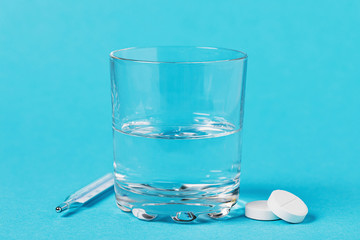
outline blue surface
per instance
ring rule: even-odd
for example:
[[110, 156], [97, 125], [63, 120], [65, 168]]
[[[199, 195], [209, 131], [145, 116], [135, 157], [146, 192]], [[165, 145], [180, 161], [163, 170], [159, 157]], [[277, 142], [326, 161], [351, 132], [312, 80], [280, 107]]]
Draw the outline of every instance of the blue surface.
[[[229, 1], [172, 1], [0, 1], [0, 239], [249, 239], [358, 239], [360, 232], [360, 161], [359, 94], [360, 82], [359, 53], [360, 1]], [[118, 210], [112, 195], [68, 217], [57, 215], [53, 208], [69, 193], [112, 170], [111, 108], [108, 52], [119, 48], [146, 45], [191, 45], [228, 47], [247, 51], [249, 58], [244, 129], [244, 150], [242, 170], [241, 199], [248, 200], [266, 199], [273, 189], [285, 189], [297, 194], [308, 204], [310, 212], [304, 223], [295, 225], [280, 221], [268, 222], [253, 221], [240, 216], [222, 221], [212, 221], [189, 225], [174, 224], [164, 221], [144, 223]]]

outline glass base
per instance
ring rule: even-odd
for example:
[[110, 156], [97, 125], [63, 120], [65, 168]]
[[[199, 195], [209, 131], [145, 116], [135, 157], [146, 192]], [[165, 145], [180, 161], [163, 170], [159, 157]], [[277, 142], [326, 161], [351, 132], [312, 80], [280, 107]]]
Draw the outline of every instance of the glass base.
[[164, 188], [167, 184], [157, 184], [156, 187], [148, 184], [132, 184], [115, 181], [115, 185], [116, 201], [119, 208], [125, 212], [131, 212], [136, 217], [141, 220], [149, 221], [161, 216], [168, 216], [177, 223], [185, 223], [194, 221], [199, 215], [206, 215], [211, 218], [217, 219], [228, 215], [231, 209], [236, 203], [238, 199], [239, 189], [239, 183], [235, 182], [218, 184], [184, 184], [177, 188]]

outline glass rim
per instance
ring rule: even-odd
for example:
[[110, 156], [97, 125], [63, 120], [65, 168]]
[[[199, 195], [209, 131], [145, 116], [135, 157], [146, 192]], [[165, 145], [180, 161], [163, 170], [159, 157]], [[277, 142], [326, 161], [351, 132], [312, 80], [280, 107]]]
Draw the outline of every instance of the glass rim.
[[[152, 46], [154, 47], [148, 46], [150, 47], [131, 47], [115, 50], [111, 52], [110, 51], [110, 56], [112, 59], [116, 59], [126, 61], [145, 63], [152, 63], [159, 64], [163, 63], [178, 64], [200, 64], [213, 63], [228, 62], [233, 61], [246, 60], [248, 56], [246, 53], [241, 51], [228, 48], [216, 47], [210, 47], [188, 46]], [[158, 61], [139, 59], [126, 58], [122, 57], [114, 56], [118, 52], [137, 49], [159, 48], [167, 48], [165, 47], [172, 48], [193, 48], [208, 49], [224, 51], [230, 51], [236, 53], [240, 53], [244, 56], [233, 58], [229, 58], [221, 60], [198, 61]]]

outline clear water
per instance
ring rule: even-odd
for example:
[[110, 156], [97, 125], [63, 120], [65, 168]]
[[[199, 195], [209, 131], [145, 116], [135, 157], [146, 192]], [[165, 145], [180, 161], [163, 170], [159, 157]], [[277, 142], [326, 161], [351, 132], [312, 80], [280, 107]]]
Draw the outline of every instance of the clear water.
[[185, 126], [168, 126], [154, 123], [147, 120], [134, 121], [123, 124], [120, 129], [114, 128], [115, 174], [115, 187], [118, 206], [125, 211], [131, 211], [136, 217], [146, 220], [150, 220], [161, 214], [170, 216], [176, 221], [190, 221], [200, 214], [208, 214], [213, 217], [220, 217], [226, 215], [237, 200], [238, 194], [240, 171], [241, 145], [241, 130], [235, 130], [233, 125], [220, 118], [199, 118], [194, 120], [193, 124]]

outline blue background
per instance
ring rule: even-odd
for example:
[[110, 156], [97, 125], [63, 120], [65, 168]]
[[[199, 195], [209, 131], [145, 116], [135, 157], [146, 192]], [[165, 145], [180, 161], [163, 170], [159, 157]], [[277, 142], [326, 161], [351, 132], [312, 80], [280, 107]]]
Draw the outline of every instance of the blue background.
[[[358, 239], [360, 232], [360, 142], [359, 111], [360, 69], [359, 64], [360, 46], [360, 1], [353, 0], [343, 1], [239, 1], [233, 0], [211, 1], [168, 1], [164, 0], [142, 1], [6, 1], [0, 1], [0, 227], [0, 239], [250, 239]], [[309, 214], [304, 223], [295, 225], [280, 221], [268, 222], [252, 221], [240, 215], [227, 220], [203, 222], [199, 224], [183, 225], [166, 222], [142, 222], [116, 208], [113, 194], [67, 218], [55, 213], [54, 208], [68, 194], [112, 170], [111, 106], [108, 53], [112, 50], [132, 46], [151, 46], [155, 45], [182, 45], [215, 46], [244, 50], [249, 56], [244, 129], [244, 149], [242, 170], [241, 197], [244, 201], [264, 199], [275, 189], [284, 189], [299, 195], [309, 206]]]

